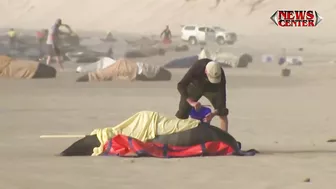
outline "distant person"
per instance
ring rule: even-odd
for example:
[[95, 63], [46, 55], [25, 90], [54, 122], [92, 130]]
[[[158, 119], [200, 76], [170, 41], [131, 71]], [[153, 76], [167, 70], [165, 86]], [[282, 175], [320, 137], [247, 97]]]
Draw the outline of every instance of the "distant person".
[[111, 31], [107, 32], [107, 35], [106, 35], [104, 40], [108, 42], [111, 41], [113, 41], [114, 40], [113, 35]]
[[52, 58], [54, 56], [56, 57], [56, 61], [60, 66], [62, 70], [64, 69], [62, 64], [61, 61], [61, 54], [59, 46], [60, 45], [59, 32], [59, 28], [62, 24], [62, 20], [61, 19], [57, 19], [54, 25], [49, 29], [46, 43], [47, 45], [48, 51], [48, 55], [47, 59], [46, 64], [49, 65]]
[[8, 31], [7, 35], [8, 33], [9, 41], [9, 46], [11, 50], [15, 50], [17, 46], [17, 32], [12, 28]]
[[285, 65], [285, 64], [287, 60], [287, 53], [286, 48], [282, 48], [281, 51], [281, 53], [278, 63], [280, 66]]
[[36, 39], [39, 45], [43, 45], [46, 41], [48, 34], [48, 30], [46, 29], [42, 29], [36, 32]]
[[207, 98], [211, 103], [215, 110], [211, 113], [207, 115], [203, 121], [209, 123], [214, 116], [219, 116], [220, 120], [220, 126], [223, 131], [228, 131], [228, 120], [227, 116], [229, 112], [226, 106], [226, 81], [225, 74], [220, 64], [210, 59], [204, 58], [206, 59], [201, 59], [195, 62], [182, 79], [178, 84], [177, 87], [180, 94], [181, 95], [179, 104], [179, 108], [175, 116], [180, 119], [188, 119], [190, 111], [194, 108], [195, 110], [199, 110], [202, 105], [198, 100], [203, 96]]
[[111, 46], [106, 53], [106, 57], [108, 57], [113, 59], [114, 58], [114, 54], [113, 49]]
[[40, 58], [42, 58], [44, 55], [43, 51], [43, 47], [46, 41], [48, 33], [48, 30], [47, 29], [43, 29], [41, 30], [36, 32], [36, 39], [37, 41], [40, 54]]
[[169, 44], [173, 41], [171, 41], [172, 35], [168, 25], [167, 25], [165, 29], [163, 31], [160, 36], [162, 38], [163, 35], [163, 43], [165, 44]]

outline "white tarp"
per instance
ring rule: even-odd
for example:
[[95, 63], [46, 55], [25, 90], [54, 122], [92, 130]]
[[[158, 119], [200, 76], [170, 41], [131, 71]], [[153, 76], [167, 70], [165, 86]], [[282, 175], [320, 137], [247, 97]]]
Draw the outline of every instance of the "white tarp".
[[206, 58], [214, 60], [217, 62], [227, 65], [231, 67], [237, 67], [238, 63], [239, 57], [231, 53], [226, 52], [222, 52], [219, 50], [218, 50], [215, 52], [210, 51], [206, 49], [203, 49], [199, 54], [198, 56], [200, 60], [201, 59]]
[[139, 62], [137, 62], [138, 69], [138, 73], [136, 74], [140, 75], [141, 74], [147, 77], [148, 78], [153, 78], [159, 73], [160, 69], [160, 67], [159, 66], [146, 64]]
[[198, 58], [198, 59], [202, 59], [209, 58], [207, 59], [212, 59], [215, 57], [212, 57], [211, 53], [206, 49], [205, 48], [199, 53]]
[[239, 57], [231, 53], [225, 52], [217, 52], [215, 56], [215, 59], [213, 59], [217, 62], [227, 65], [231, 67], [237, 67], [238, 65]]
[[99, 60], [99, 61], [89, 64], [84, 65], [82, 66], [78, 66], [76, 70], [76, 72], [84, 73], [87, 72], [94, 72], [105, 68], [115, 63], [116, 61], [113, 59], [108, 57], [104, 57]]
[[[89, 64], [82, 66], [77, 67], [76, 71], [82, 73], [91, 72], [95, 72], [99, 70], [101, 70], [108, 67], [116, 62], [117, 61], [107, 57], [103, 57], [105, 58], [102, 58], [98, 61], [94, 63]], [[156, 76], [160, 70], [160, 67], [158, 66], [146, 64], [139, 62], [137, 62], [138, 70], [137, 74], [140, 75], [144, 75], [149, 78], [152, 78]]]
[[299, 56], [287, 56], [286, 59], [286, 63], [289, 65], [302, 65], [303, 61], [303, 57]]

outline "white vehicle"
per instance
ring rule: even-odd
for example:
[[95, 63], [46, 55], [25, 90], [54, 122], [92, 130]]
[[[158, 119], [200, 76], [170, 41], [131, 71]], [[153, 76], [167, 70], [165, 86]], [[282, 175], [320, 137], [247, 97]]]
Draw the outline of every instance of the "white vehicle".
[[213, 27], [204, 26], [192, 25], [183, 25], [185, 26], [182, 26], [181, 34], [182, 32], [181, 39], [184, 41], [188, 41], [190, 45], [195, 45], [199, 43], [205, 43], [210, 41], [214, 41], [218, 43], [219, 45], [230, 44], [230, 45], [235, 43], [237, 39], [237, 37], [236, 33], [232, 32], [228, 32], [223, 29], [222, 28], [217, 26]]

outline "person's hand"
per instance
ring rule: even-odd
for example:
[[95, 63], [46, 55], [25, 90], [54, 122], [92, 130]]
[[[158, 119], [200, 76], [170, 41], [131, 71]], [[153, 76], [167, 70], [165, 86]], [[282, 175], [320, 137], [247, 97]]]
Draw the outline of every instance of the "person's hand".
[[208, 114], [207, 114], [203, 120], [203, 122], [208, 123], [210, 123], [213, 118], [214, 116], [215, 118], [215, 114], [214, 113], [210, 113]]
[[191, 107], [192, 106], [197, 112], [201, 107], [202, 106], [201, 103], [196, 101], [196, 102], [190, 99], [187, 100]]
[[194, 102], [190, 104], [196, 111], [200, 110], [201, 106], [202, 106], [200, 102]]

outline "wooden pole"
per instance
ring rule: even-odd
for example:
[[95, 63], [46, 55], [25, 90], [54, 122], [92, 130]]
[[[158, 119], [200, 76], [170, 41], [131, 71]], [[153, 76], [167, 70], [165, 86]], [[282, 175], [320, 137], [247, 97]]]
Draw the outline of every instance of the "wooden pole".
[[87, 135], [41, 135], [40, 137], [41, 139], [52, 138], [82, 138], [86, 136]]

